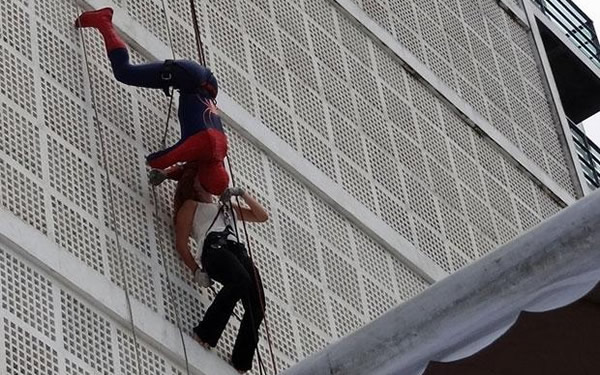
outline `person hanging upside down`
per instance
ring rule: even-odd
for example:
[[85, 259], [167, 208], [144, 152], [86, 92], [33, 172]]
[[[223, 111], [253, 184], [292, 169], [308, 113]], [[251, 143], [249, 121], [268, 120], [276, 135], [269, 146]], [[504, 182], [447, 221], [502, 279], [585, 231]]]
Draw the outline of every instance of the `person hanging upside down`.
[[193, 61], [187, 60], [168, 60], [136, 65], [131, 65], [126, 45], [119, 36], [112, 23], [113, 9], [104, 8], [99, 10], [84, 12], [74, 21], [77, 28], [95, 28], [102, 34], [107, 52], [115, 78], [122, 83], [133, 86], [165, 90], [167, 93], [170, 87], [180, 91], [178, 115], [181, 128], [181, 139], [174, 145], [168, 148], [151, 154], [146, 157], [147, 164], [152, 168], [166, 169], [178, 163], [193, 161], [197, 161], [196, 178], [205, 190], [211, 194], [220, 195], [228, 185], [229, 177], [224, 167], [223, 160], [227, 153], [227, 139], [214, 102], [218, 92], [217, 80], [209, 69]]
[[[231, 217], [230, 210], [213, 202], [213, 195], [208, 192], [194, 178], [194, 167], [185, 165], [176, 187], [174, 200], [175, 218], [175, 246], [182, 259], [194, 274], [194, 278], [201, 286], [208, 287], [213, 279], [222, 284], [222, 288], [206, 311], [203, 320], [193, 330], [196, 340], [207, 349], [216, 345], [228, 321], [233, 313], [236, 304], [240, 299], [244, 307], [244, 313], [231, 356], [231, 363], [238, 372], [243, 373], [250, 370], [255, 350], [258, 343], [258, 330], [264, 316], [264, 293], [259, 273], [248, 255], [244, 245], [238, 242], [232, 227], [235, 217]], [[230, 204], [237, 216], [243, 215], [244, 220], [251, 222], [265, 222], [268, 218], [268, 213], [255, 199], [241, 188], [228, 188], [221, 197], [221, 202], [229, 203], [231, 196], [238, 196], [247, 204], [248, 208]], [[188, 240], [191, 235], [200, 248], [199, 261], [191, 254]]]

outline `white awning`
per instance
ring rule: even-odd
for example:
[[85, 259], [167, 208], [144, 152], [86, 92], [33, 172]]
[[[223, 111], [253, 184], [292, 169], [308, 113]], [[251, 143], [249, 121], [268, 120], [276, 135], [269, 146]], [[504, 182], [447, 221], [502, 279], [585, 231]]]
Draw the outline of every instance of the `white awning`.
[[521, 311], [540, 312], [562, 307], [583, 297], [600, 281], [600, 191], [571, 206], [504, 246], [434, 285], [423, 293], [395, 308], [364, 327], [283, 372], [284, 375], [381, 374], [421, 375], [430, 361], [453, 361], [476, 353], [494, 341], [511, 327]]

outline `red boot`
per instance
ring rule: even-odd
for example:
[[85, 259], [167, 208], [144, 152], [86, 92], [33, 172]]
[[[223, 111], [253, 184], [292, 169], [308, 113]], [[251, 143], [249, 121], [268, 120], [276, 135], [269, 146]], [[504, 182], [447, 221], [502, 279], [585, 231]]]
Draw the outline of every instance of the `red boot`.
[[126, 44], [122, 40], [114, 28], [112, 23], [113, 9], [108, 7], [97, 10], [84, 12], [75, 20], [75, 28], [86, 28], [90, 27], [98, 29], [103, 36], [107, 52], [121, 48], [126, 48]]

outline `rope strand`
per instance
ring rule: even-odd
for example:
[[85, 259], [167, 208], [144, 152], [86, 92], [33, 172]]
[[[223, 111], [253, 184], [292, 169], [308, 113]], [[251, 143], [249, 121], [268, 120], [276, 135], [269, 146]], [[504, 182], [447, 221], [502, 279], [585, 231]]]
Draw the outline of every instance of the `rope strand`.
[[[186, 374], [190, 375], [190, 369], [189, 360], [182, 327], [180, 314], [179, 313], [179, 305], [176, 294], [174, 293], [170, 276], [166, 260], [168, 255], [159, 236], [157, 236], [157, 244], [163, 256], [163, 272], [164, 272], [167, 284], [167, 289], [171, 302], [174, 307], [176, 323], [181, 341], [185, 362]], [[174, 89], [171, 92], [163, 136], [161, 140], [162, 148], [166, 148], [166, 139], [173, 105], [174, 93]], [[163, 11], [167, 28], [168, 36], [173, 59], [177, 58], [176, 57], [173, 44], [170, 25], [167, 13], [167, 8], [164, 0], [162, 0]], [[155, 214], [157, 219], [159, 218], [158, 201], [155, 186], [151, 188]]]
[[[233, 219], [233, 223], [235, 230], [235, 235], [238, 242], [240, 241], [238, 226], [235, 217], [235, 213], [232, 206], [231, 201], [222, 203], [227, 206]], [[264, 307], [261, 299], [262, 295], [260, 292], [261, 288], [258, 282], [258, 275], [251, 256], [250, 255], [250, 259], [253, 267], [253, 274], [259, 296], [259, 301], [261, 305], [261, 309], [264, 317]], [[265, 368], [260, 351], [257, 346], [256, 350], [257, 356], [257, 360], [259, 364], [259, 371], [260, 375], [266, 372]], [[255, 323], [254, 317], [252, 314], [252, 310], [250, 307], [250, 315], [253, 326]], [[253, 336], [257, 343], [259, 342], [258, 337], [258, 332]], [[237, 200], [238, 207], [242, 207], [240, 205], [239, 198]], [[240, 210], [240, 215], [243, 221], [243, 214]], [[231, 173], [231, 165], [229, 164], [230, 175]], [[238, 320], [242, 321], [241, 320], [238, 316]]]
[[[273, 350], [272, 343], [269, 326], [267, 318], [265, 306], [263, 302], [264, 294], [258, 298], [261, 305], [261, 309], [263, 312], [265, 325], [265, 329], [273, 368], [275, 375], [278, 372]], [[254, 259], [245, 220], [243, 215], [243, 211], [240, 209], [240, 214], [245, 236], [247, 247], [248, 245], [248, 251], [251, 262], [254, 264]], [[235, 187], [235, 177], [233, 172], [231, 160], [231, 157], [228, 153], [227, 160], [229, 169], [232, 180], [232, 183]], [[258, 287], [258, 272], [255, 266], [254, 268], [253, 266], [254, 276]], [[241, 208], [239, 197], [236, 196], [237, 205]], [[260, 294], [260, 287], [258, 289]]]
[[106, 181], [109, 197], [109, 208], [112, 220], [113, 229], [115, 233], [115, 238], [119, 262], [126, 300], [127, 308], [130, 319], [130, 326], [134, 342], [135, 353], [138, 375], [141, 375], [141, 363], [139, 349], [139, 345], [134, 321], [134, 317], [128, 283], [124, 267], [123, 249], [120, 242], [120, 233], [118, 229], [114, 204], [114, 197], [108, 164], [106, 149], [102, 127], [100, 123], [96, 102], [96, 97], [93, 83], [91, 77], [91, 71], [88, 56], [85, 37], [82, 29], [80, 27], [80, 34], [82, 42], [83, 51], [87, 74], [90, 86], [91, 101], [95, 116], [95, 123], [98, 131], [101, 149], [102, 161], [104, 165], [106, 176]]
[[171, 31], [170, 24], [167, 13], [167, 9], [166, 5], [165, 0], [162, 0], [163, 14], [164, 14], [167, 31], [169, 43], [171, 49], [172, 57], [174, 60], [176, 58], [174, 49], [173, 45], [174, 45]]
[[199, 60], [202, 65], [206, 67], [206, 61], [203, 43], [199, 26], [197, 13], [194, 0], [190, 0], [190, 6], [192, 17], [192, 21], [195, 35], [197, 51]]
[[[198, 56], [200, 63], [206, 67], [206, 58], [198, 21], [198, 17], [194, 0], [190, 0], [190, 6]], [[264, 293], [262, 293], [258, 284], [258, 275], [256, 267], [253, 267], [254, 277], [258, 287], [260, 307], [263, 313], [269, 348], [274, 371], [277, 373], [277, 368], [275, 360], [271, 341], [269, 328], [265, 312], [265, 307], [263, 301]], [[242, 212], [240, 212], [251, 262], [254, 264], [251, 247], [244, 217]], [[165, 148], [165, 142], [171, 111], [173, 99], [173, 94], [171, 98], [169, 105], [165, 130], [163, 138], [163, 148]], [[258, 347], [256, 348], [259, 365], [259, 370], [261, 375], [263, 374], [264, 366]], [[231, 164], [230, 156], [227, 156], [228, 164], [233, 185], [235, 186], [235, 181]], [[239, 235], [237, 225], [235, 225], [236, 234], [239, 241]], [[216, 292], [211, 288], [208, 289], [216, 296]], [[166, 8], [163, 1], [163, 7], [165, 10], [165, 18], [166, 16]], [[241, 208], [238, 196], [237, 201], [238, 206]], [[238, 320], [241, 320], [234, 311], [234, 314]], [[171, 49], [173, 50], [172, 40], [170, 39]], [[255, 338], [258, 344], [258, 337]], [[153, 194], [155, 194], [153, 187]], [[169, 37], [170, 38], [170, 30]], [[187, 356], [186, 361], [187, 364]]]
[[[167, 284], [167, 290], [170, 296], [171, 301], [174, 307], [176, 322], [178, 329], [182, 345], [186, 368], [186, 374], [190, 375], [189, 362], [187, 351], [187, 348], [185, 344], [181, 320], [179, 313], [179, 307], [177, 302], [177, 298], [173, 290], [168, 269], [166, 260], [167, 254], [161, 240], [157, 237], [157, 246], [162, 250], [161, 252], [163, 256], [163, 268]], [[153, 202], [155, 209], [155, 214], [157, 218], [159, 217], [158, 204], [157, 196], [155, 187], [152, 187], [152, 192]]]
[[[198, 22], [198, 18], [194, 0], [190, 0], [190, 5], [195, 36], [196, 36], [196, 43], [199, 59], [203, 66], [206, 66], [206, 59], [202, 40]], [[262, 301], [262, 298], [259, 298], [264, 317], [266, 331], [267, 333], [267, 339], [269, 346], [274, 371], [277, 373], [277, 369], [274, 357], [265, 310], [265, 307]], [[241, 217], [244, 229], [250, 257], [253, 264], [254, 262], [252, 255], [251, 248], [244, 218], [243, 213], [239, 212]], [[235, 187], [235, 181], [233, 171], [230, 160], [229, 154], [227, 157], [231, 178], [232, 176], [232, 183]], [[257, 353], [261, 375], [264, 366], [261, 359], [260, 352], [257, 347]], [[258, 277], [256, 268], [254, 268], [254, 277], [260, 294], [260, 289], [258, 283]], [[240, 207], [239, 198], [237, 198], [237, 202]], [[237, 225], [236, 227], [236, 233], [237, 231]]]

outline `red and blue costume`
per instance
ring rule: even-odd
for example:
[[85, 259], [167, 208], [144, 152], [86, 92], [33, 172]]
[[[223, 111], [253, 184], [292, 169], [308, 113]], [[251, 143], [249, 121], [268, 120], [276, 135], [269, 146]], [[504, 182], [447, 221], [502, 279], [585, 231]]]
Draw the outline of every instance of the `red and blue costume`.
[[219, 196], [228, 185], [229, 177], [225, 169], [223, 161], [227, 153], [227, 139], [214, 102], [218, 91], [217, 80], [209, 69], [193, 61], [187, 60], [171, 60], [135, 65], [131, 65], [126, 45], [119, 36], [112, 24], [113, 9], [105, 8], [100, 10], [85, 12], [76, 21], [76, 27], [92, 27], [98, 29], [103, 37], [114, 75], [117, 80], [128, 85], [165, 90], [172, 87], [180, 92], [179, 101], [178, 116], [181, 128], [181, 138], [175, 145], [147, 156], [147, 163], [151, 168], [164, 169], [183, 162], [193, 162], [197, 167], [196, 177], [205, 190]]

